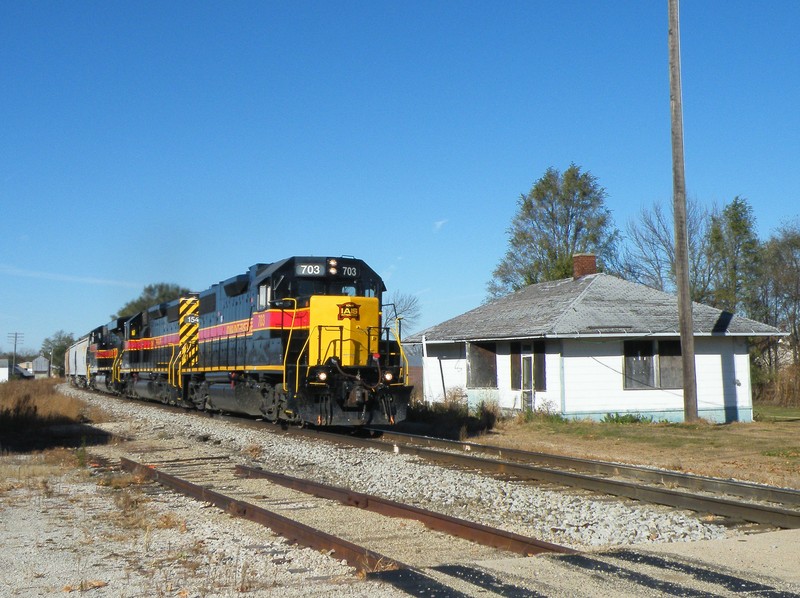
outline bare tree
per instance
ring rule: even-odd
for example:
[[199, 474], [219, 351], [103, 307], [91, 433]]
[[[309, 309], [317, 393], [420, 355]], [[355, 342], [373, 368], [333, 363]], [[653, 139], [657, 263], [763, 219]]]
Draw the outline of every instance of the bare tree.
[[[638, 220], [630, 220], [626, 228], [628, 240], [623, 261], [625, 277], [660, 290], [674, 293], [676, 291], [673, 219], [663, 202], [655, 202], [650, 208], [642, 208]], [[707, 302], [711, 295], [712, 270], [708, 258], [708, 236], [711, 212], [694, 198], [687, 200], [687, 225], [690, 289], [692, 301]]]
[[415, 295], [409, 293], [405, 293], [395, 290], [390, 295], [384, 302], [384, 315], [385, 321], [400, 319], [402, 330], [409, 331], [413, 330], [421, 314], [421, 308], [419, 302], [419, 298]]

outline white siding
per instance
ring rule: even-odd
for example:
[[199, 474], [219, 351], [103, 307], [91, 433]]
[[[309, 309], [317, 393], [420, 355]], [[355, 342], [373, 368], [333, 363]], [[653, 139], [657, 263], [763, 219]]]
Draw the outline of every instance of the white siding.
[[[624, 339], [589, 339], [547, 340], [545, 362], [547, 391], [534, 393], [534, 408], [559, 412], [568, 417], [599, 419], [609, 413], [629, 413], [676, 421], [683, 419], [683, 394], [681, 389], [643, 389], [625, 390], [623, 382], [624, 360]], [[750, 421], [752, 417], [752, 401], [749, 357], [746, 339], [728, 337], [696, 337], [695, 344], [699, 416], [715, 421]], [[463, 343], [429, 345], [427, 354], [423, 357], [424, 379], [424, 396], [426, 401], [441, 402], [448, 393], [466, 392], [472, 405], [482, 401], [496, 401], [503, 409], [519, 409], [523, 407], [522, 391], [511, 389], [510, 342], [497, 342], [497, 389], [467, 389], [467, 368]]]
[[433, 344], [423, 348], [423, 384], [424, 400], [430, 402], [442, 402], [448, 393], [466, 391], [466, 361], [463, 350], [463, 343]]

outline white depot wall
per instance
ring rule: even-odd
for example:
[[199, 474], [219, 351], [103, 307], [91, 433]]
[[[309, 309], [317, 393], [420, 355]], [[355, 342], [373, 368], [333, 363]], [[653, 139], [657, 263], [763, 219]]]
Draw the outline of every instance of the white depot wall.
[[567, 416], [572, 416], [602, 412], [624, 411], [633, 404], [632, 397], [623, 394], [622, 365], [622, 342], [618, 340], [604, 340], [599, 338], [590, 340], [576, 339], [564, 339], [562, 343], [563, 357], [563, 413]]
[[695, 339], [696, 369], [698, 408], [702, 415], [702, 410], [741, 409], [752, 409], [752, 396], [749, 355], [746, 339], [737, 337], [702, 337]]
[[449, 392], [466, 392], [466, 361], [463, 351], [463, 343], [453, 343], [451, 344], [427, 345], [427, 355], [423, 355], [423, 376], [424, 400], [430, 402], [442, 402]]

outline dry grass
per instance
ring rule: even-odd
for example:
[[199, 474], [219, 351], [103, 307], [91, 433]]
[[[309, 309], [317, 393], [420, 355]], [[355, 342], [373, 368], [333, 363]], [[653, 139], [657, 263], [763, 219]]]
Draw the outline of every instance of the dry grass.
[[263, 446], [256, 444], [250, 444], [242, 448], [242, 453], [254, 459], [259, 459], [263, 454]]
[[53, 379], [43, 379], [30, 381], [13, 380], [0, 384], [0, 432], [17, 432], [54, 425], [81, 423], [88, 421], [103, 421], [101, 410], [91, 408], [84, 402], [57, 392], [55, 386], [60, 381]]
[[800, 421], [737, 423], [722, 425], [706, 423], [688, 424], [638, 423], [632, 424], [604, 423], [585, 421], [567, 421], [543, 417], [526, 421], [519, 419], [501, 421], [495, 433], [482, 437], [479, 442], [534, 451], [550, 452], [585, 458], [640, 464], [727, 478], [733, 478], [800, 489]]
[[59, 448], [25, 455], [5, 454], [0, 456], [0, 496], [13, 489], [24, 488], [41, 490], [47, 495], [50, 491], [50, 479], [61, 475], [78, 467], [79, 460], [75, 450]]

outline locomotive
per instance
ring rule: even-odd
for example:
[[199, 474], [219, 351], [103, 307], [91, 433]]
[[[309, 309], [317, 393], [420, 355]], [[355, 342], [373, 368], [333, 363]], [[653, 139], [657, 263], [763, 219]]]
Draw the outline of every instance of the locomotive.
[[205, 410], [238, 413], [276, 421], [327, 426], [350, 426], [392, 424], [404, 420], [411, 388], [408, 384], [408, 362], [400, 340], [399, 319], [394, 328], [384, 325], [382, 296], [386, 289], [381, 277], [362, 260], [351, 257], [291, 257], [270, 264], [257, 263], [244, 272], [198, 293], [192, 293], [125, 318], [117, 318], [81, 337], [65, 354], [65, 373], [72, 384], [119, 395]]

